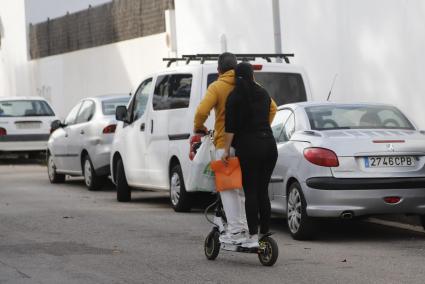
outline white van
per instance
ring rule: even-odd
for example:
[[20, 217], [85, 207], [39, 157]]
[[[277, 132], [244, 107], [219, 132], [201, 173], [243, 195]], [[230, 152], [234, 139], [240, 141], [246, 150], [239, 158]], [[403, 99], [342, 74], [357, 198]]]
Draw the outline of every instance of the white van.
[[[118, 201], [124, 202], [131, 200], [131, 187], [164, 190], [170, 191], [170, 200], [175, 211], [189, 211], [192, 205], [192, 194], [187, 192], [183, 181], [188, 179], [190, 162], [189, 157], [189, 138], [193, 131], [194, 114], [209, 85], [217, 79], [217, 64], [204, 63], [204, 59], [212, 59], [211, 54], [208, 58], [197, 56], [172, 59], [169, 63], [186, 60], [186, 65], [173, 67], [169, 67], [165, 70], [149, 76], [142, 81], [126, 108], [122, 107], [117, 108], [117, 120], [121, 120], [117, 126], [111, 153], [111, 178], [116, 185]], [[286, 63], [254, 62], [255, 78], [269, 93], [278, 105], [295, 102], [310, 100], [311, 94], [307, 76], [302, 68], [290, 64], [285, 56]], [[214, 116], [214, 110], [207, 122], [207, 127], [213, 130]], [[266, 58], [262, 55], [237, 55], [238, 59], [259, 57]], [[187, 64], [191, 60], [200, 60], [202, 64]]]

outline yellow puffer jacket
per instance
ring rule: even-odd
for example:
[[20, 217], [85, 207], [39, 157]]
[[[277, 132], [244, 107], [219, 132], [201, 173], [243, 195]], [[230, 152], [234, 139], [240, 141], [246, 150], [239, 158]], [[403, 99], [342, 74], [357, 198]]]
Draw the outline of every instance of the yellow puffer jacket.
[[230, 93], [234, 89], [235, 83], [235, 75], [234, 70], [230, 70], [219, 76], [217, 81], [213, 82], [208, 88], [205, 96], [198, 107], [195, 116], [194, 123], [194, 127], [195, 131], [205, 129], [204, 123], [207, 119], [211, 111], [214, 107], [215, 113], [215, 135], [214, 139], [216, 148], [224, 148], [225, 119], [225, 107], [227, 99]]

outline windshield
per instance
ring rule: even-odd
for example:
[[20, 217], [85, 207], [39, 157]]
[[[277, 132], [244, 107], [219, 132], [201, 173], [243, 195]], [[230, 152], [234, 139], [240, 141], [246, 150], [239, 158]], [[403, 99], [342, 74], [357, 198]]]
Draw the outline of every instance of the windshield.
[[[306, 93], [303, 80], [301, 75], [297, 73], [266, 72], [254, 72], [255, 79], [260, 85], [266, 89], [270, 96], [271, 96], [278, 106], [285, 104], [305, 101], [307, 100]], [[214, 74], [209, 74], [207, 79], [208, 81], [208, 85], [217, 80], [218, 74], [216, 73]]]
[[414, 130], [413, 125], [408, 120], [397, 108], [389, 106], [367, 106], [333, 105], [328, 106], [318, 106], [306, 107], [305, 109], [310, 123], [311, 129], [316, 130], [350, 129], [405, 129]]
[[102, 111], [104, 115], [115, 115], [116, 109], [119, 106], [127, 106], [130, 96], [127, 97], [119, 98], [118, 98], [106, 100], [102, 101]]
[[0, 101], [0, 117], [22, 117], [43, 116], [53, 116], [55, 115], [51, 108], [45, 101], [39, 100], [11, 100], [7, 101]]

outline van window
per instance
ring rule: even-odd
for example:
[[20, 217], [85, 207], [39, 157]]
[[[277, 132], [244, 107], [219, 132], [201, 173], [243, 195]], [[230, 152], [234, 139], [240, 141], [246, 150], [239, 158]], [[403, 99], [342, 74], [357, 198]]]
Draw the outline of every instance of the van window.
[[137, 91], [131, 104], [132, 113], [131, 116], [131, 120], [129, 121], [133, 122], [137, 120], [144, 114], [150, 93], [151, 93], [152, 82], [152, 78], [149, 78], [141, 83]]
[[[306, 101], [307, 99], [304, 83], [301, 75], [297, 73], [266, 72], [254, 72], [255, 80], [268, 91], [269, 95], [271, 96], [278, 106], [285, 104]], [[207, 81], [208, 86], [218, 78], [218, 74], [216, 73], [208, 74]]]
[[153, 110], [162, 110], [173, 109], [186, 108], [189, 106], [191, 89], [192, 83], [192, 74], [176, 74], [174, 75], [163, 75], [158, 77], [155, 88], [153, 99]]

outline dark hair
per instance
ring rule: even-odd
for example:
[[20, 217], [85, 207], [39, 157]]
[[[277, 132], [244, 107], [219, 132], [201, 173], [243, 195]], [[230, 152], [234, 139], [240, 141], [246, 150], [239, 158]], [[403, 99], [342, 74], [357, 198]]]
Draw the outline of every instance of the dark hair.
[[237, 92], [243, 95], [248, 95], [248, 96], [254, 92], [255, 83], [254, 79], [253, 68], [251, 64], [247, 62], [242, 62], [237, 65], [235, 69], [236, 84], [235, 88], [236, 92]]
[[237, 60], [236, 56], [232, 53], [228, 52], [225, 52], [221, 54], [218, 59], [218, 70], [220, 73], [224, 73], [230, 70], [236, 69], [235, 68], [237, 64]]

